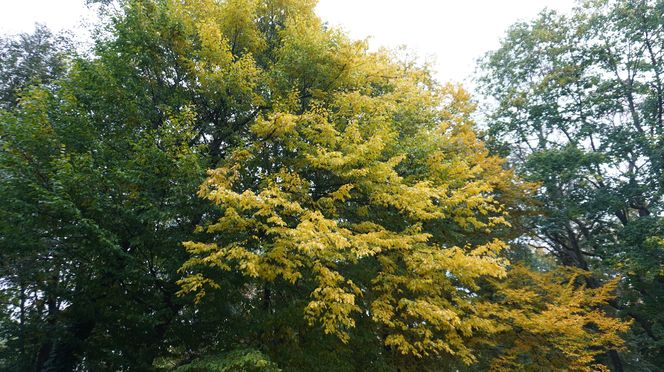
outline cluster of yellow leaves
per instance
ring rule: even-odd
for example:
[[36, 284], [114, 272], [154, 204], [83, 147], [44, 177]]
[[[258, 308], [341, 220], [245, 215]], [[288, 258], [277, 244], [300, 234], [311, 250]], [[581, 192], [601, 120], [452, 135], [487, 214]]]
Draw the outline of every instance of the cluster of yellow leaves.
[[[476, 175], [483, 173], [474, 162], [493, 161], [488, 157], [446, 157], [444, 147], [471, 132], [470, 126], [458, 131], [443, 130], [451, 123], [441, 123], [440, 128], [426, 129], [428, 150], [413, 160], [422, 164], [424, 170], [405, 176], [400, 169], [408, 154], [399, 152], [398, 134], [385, 117], [369, 126], [361, 125], [362, 112], [355, 112], [346, 120], [332, 121], [331, 110], [313, 106], [303, 114], [277, 113], [257, 120], [252, 128], [256, 139], [248, 148], [237, 152], [224, 166], [211, 171], [199, 194], [224, 208], [224, 215], [216, 222], [205, 227], [205, 232], [219, 235], [218, 243], [209, 244], [189, 242], [184, 244], [193, 257], [182, 267], [185, 271], [200, 265], [240, 271], [248, 276], [270, 281], [280, 278], [293, 283], [309, 274], [317, 283], [304, 314], [312, 322], [320, 322], [324, 330], [346, 340], [348, 328], [354, 325], [353, 312], [370, 311], [374, 320], [386, 327], [386, 342], [401, 353], [422, 356], [441, 351], [457, 354], [469, 362], [474, 359], [462, 340], [484, 325], [471, 311], [476, 280], [483, 277], [504, 277], [507, 262], [498, 255], [506, 245], [497, 239], [474, 244], [462, 238], [440, 240], [438, 228], [448, 225], [471, 234], [474, 229], [489, 230], [497, 224], [506, 224], [501, 207], [491, 195], [494, 185]], [[368, 257], [380, 263], [380, 273], [370, 283], [357, 283], [346, 277], [340, 267], [360, 262]], [[477, 170], [464, 176], [469, 182], [451, 186], [437, 169], [429, 166], [435, 159], [452, 171], [456, 168]], [[200, 290], [203, 278], [193, 275], [184, 280], [186, 290]], [[366, 309], [359, 308], [356, 300], [367, 292], [375, 298]], [[260, 186], [254, 189], [237, 188], [248, 178], [257, 178]], [[498, 166], [491, 171], [503, 172]]]
[[529, 366], [546, 366], [552, 369], [579, 371], [610, 370], [596, 361], [596, 357], [612, 349], [617, 351], [623, 347], [624, 341], [618, 336], [629, 328], [629, 324], [607, 314], [607, 302], [613, 298], [612, 293], [618, 283], [616, 279], [597, 289], [586, 288], [584, 276], [591, 274], [572, 268], [543, 273], [531, 271], [521, 266], [516, 266], [511, 271], [507, 280], [495, 282], [496, 294], [494, 302], [484, 302], [477, 309], [490, 315], [502, 328], [491, 341], [491, 345], [501, 350], [493, 360], [491, 366], [493, 370], [519, 370]]

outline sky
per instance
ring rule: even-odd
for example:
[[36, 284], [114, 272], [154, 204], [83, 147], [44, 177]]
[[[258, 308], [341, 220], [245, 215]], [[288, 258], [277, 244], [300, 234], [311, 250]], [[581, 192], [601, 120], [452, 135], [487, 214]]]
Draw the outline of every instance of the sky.
[[[508, 26], [520, 20], [533, 19], [544, 7], [567, 13], [573, 6], [576, 0], [320, 0], [315, 12], [330, 25], [342, 28], [354, 39], [364, 39], [368, 37], [371, 48], [385, 47], [394, 48], [404, 45], [422, 60], [430, 61], [439, 81], [470, 83], [469, 79], [475, 68], [476, 60], [488, 51], [497, 48]], [[77, 28], [83, 31], [88, 23], [94, 22], [94, 13], [86, 8], [84, 0], [0, 0], [0, 34], [29, 32], [36, 22], [43, 23], [55, 31]]]

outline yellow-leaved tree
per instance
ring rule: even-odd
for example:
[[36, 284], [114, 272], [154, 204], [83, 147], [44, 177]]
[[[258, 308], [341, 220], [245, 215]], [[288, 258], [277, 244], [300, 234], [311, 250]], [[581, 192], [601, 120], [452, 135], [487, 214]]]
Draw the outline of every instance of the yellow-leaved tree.
[[[182, 266], [181, 294], [194, 293], [200, 302], [213, 290], [241, 290], [248, 305], [239, 310], [253, 315], [260, 310], [278, 316], [285, 302], [293, 302], [314, 333], [318, 330], [337, 337], [341, 344], [353, 342], [359, 322], [366, 337], [380, 341], [393, 366], [416, 370], [426, 363], [434, 369], [452, 365], [481, 365], [496, 369], [546, 370], [547, 366], [573, 370], [597, 368], [601, 354], [622, 344], [617, 334], [627, 327], [603, 311], [612, 288], [586, 289], [575, 273], [537, 273], [521, 267], [513, 270], [505, 254], [510, 233], [510, 211], [521, 208], [528, 186], [519, 182], [498, 157], [491, 156], [476, 136], [471, 115], [475, 106], [460, 86], [436, 84], [426, 67], [385, 51], [369, 52], [365, 42], [350, 41], [342, 32], [327, 27], [313, 14], [314, 1], [208, 0], [167, 2], [166, 14], [182, 27], [186, 64], [200, 86], [202, 99], [223, 102], [231, 120], [247, 127], [214, 139], [220, 156], [198, 194], [218, 207], [219, 216], [206, 216], [200, 227], [200, 240], [183, 243], [191, 258]], [[240, 274], [246, 283], [242, 289], [220, 288], [223, 274]], [[274, 339], [264, 348], [277, 350]]]

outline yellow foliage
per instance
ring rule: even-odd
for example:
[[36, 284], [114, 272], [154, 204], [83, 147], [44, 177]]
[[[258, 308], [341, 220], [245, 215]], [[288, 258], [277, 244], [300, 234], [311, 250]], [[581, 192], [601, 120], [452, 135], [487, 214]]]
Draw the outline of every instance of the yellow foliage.
[[586, 287], [582, 278], [591, 274], [573, 269], [562, 269], [544, 273], [531, 271], [521, 266], [516, 266], [511, 270], [507, 280], [495, 281], [495, 301], [491, 303], [486, 302], [478, 306], [478, 310], [490, 315], [489, 319], [505, 327], [492, 338], [495, 345], [501, 345], [502, 352], [498, 353], [492, 361], [491, 368], [496, 371], [529, 370], [540, 370], [543, 366], [557, 370], [586, 371], [609, 370], [604, 366], [596, 363], [595, 357], [608, 351], [621, 349], [624, 343], [619, 335], [629, 329], [629, 324], [607, 314], [606, 307], [618, 282], [618, 278], [599, 288], [591, 289]]

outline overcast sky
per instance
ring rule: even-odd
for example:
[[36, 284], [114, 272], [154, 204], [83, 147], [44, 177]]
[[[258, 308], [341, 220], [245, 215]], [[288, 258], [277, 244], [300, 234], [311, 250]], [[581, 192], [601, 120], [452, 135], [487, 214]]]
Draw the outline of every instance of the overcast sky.
[[[355, 39], [363, 39], [369, 36], [372, 48], [380, 46], [394, 47], [405, 45], [419, 56], [435, 62], [434, 66], [439, 80], [463, 82], [474, 70], [475, 60], [487, 51], [497, 47], [500, 39], [509, 25], [519, 20], [529, 20], [546, 7], [564, 12], [572, 8], [575, 0], [320, 0], [317, 9], [317, 14], [331, 25], [343, 28]], [[85, 0], [0, 0], [0, 33], [17, 33], [31, 30], [35, 22], [45, 23], [54, 30], [70, 29], [81, 26], [81, 22], [89, 22], [95, 19], [85, 6]]]

